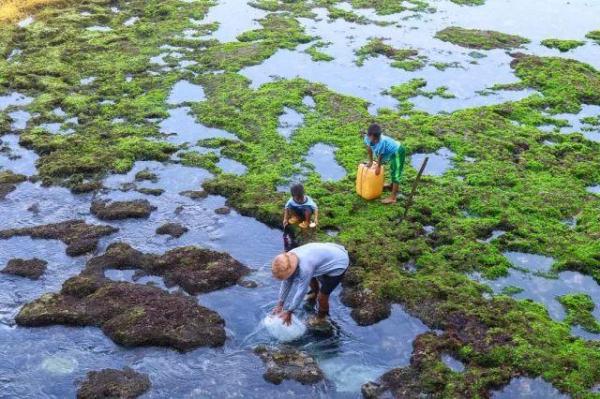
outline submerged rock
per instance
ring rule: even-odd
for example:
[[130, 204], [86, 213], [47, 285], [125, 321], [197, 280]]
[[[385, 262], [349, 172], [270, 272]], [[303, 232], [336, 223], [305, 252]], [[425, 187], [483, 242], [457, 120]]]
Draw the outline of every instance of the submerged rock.
[[110, 398], [129, 399], [136, 398], [150, 389], [151, 385], [150, 380], [147, 375], [139, 373], [127, 367], [123, 370], [111, 369], [105, 369], [98, 371], [92, 371], [87, 373], [86, 378], [81, 384], [78, 389], [77, 394], [78, 399], [106, 399]]
[[1, 272], [6, 274], [10, 274], [18, 276], [23, 277], [29, 278], [33, 280], [37, 280], [43, 274], [46, 269], [47, 263], [46, 261], [35, 258], [27, 260], [19, 259], [12, 259], [8, 261], [7, 265]]
[[306, 353], [287, 346], [283, 346], [277, 349], [263, 346], [258, 346], [254, 351], [264, 362], [267, 368], [264, 374], [264, 379], [274, 384], [279, 384], [285, 380], [292, 379], [304, 384], [313, 384], [321, 381], [324, 377], [323, 373], [314, 359]]
[[231, 209], [230, 208], [225, 206], [226, 207], [222, 207], [215, 209], [214, 213], [221, 215], [226, 215], [230, 213], [231, 211]]
[[197, 190], [199, 191], [184, 191], [179, 193], [180, 195], [188, 197], [192, 199], [202, 199], [207, 197], [208, 193], [207, 192], [202, 190]]
[[156, 233], [160, 235], [169, 235], [176, 238], [179, 238], [189, 230], [188, 228], [177, 223], [167, 223], [156, 229]]
[[90, 210], [92, 214], [93, 214], [102, 220], [117, 220], [131, 218], [147, 218], [152, 211], [156, 210], [156, 207], [152, 206], [149, 201], [145, 200], [121, 201], [114, 201], [112, 202], [100, 200], [92, 202]]
[[0, 174], [0, 200], [4, 199], [8, 194], [16, 189], [16, 184], [23, 182], [27, 179], [25, 175], [16, 174], [11, 171], [2, 171]]
[[88, 326], [99, 326], [107, 336], [117, 343], [126, 346], [165, 346], [184, 351], [201, 346], [221, 346], [225, 340], [224, 320], [215, 312], [199, 305], [193, 297], [172, 294], [155, 287], [124, 282], [112, 282], [91, 277], [77, 276], [66, 281], [60, 293], [46, 294], [23, 307], [15, 319], [18, 325], [32, 327], [55, 325]]
[[249, 273], [249, 269], [227, 254], [190, 246], [177, 248], [169, 251], [162, 255], [150, 254], [143, 253], [124, 243], [114, 243], [109, 246], [105, 254], [91, 259], [81, 275], [104, 279], [104, 269], [140, 269], [150, 275], [155, 275], [163, 277], [167, 285], [178, 285], [191, 295], [209, 292], [234, 285], [244, 276]]
[[135, 176], [135, 180], [138, 181], [142, 181], [146, 180], [154, 182], [158, 182], [158, 176], [154, 173], [147, 169], [144, 169], [144, 170], [137, 172]]
[[95, 250], [100, 237], [112, 234], [119, 230], [111, 226], [103, 225], [92, 225], [88, 224], [83, 220], [69, 220], [63, 222], [45, 225], [22, 228], [9, 229], [0, 231], [0, 239], [8, 239], [15, 236], [29, 236], [35, 239], [56, 239], [61, 241], [67, 245], [66, 252], [69, 256], [77, 256]]
[[87, 193], [95, 191], [97, 191], [103, 188], [102, 182], [98, 181], [90, 181], [88, 182], [82, 182], [75, 184], [71, 186], [71, 191], [75, 194], [80, 194]]
[[155, 196], [159, 196], [163, 194], [164, 192], [164, 190], [159, 188], [137, 188], [136, 191], [143, 194]]

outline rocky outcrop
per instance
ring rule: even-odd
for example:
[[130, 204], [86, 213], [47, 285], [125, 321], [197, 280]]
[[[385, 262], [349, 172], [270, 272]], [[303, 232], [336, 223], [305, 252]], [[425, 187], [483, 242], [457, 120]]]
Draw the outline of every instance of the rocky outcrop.
[[163, 235], [169, 235], [175, 238], [179, 238], [189, 230], [188, 228], [180, 224], [176, 223], [167, 223], [156, 229], [156, 234]]
[[150, 380], [147, 375], [136, 372], [127, 367], [123, 370], [111, 369], [106, 369], [88, 372], [85, 379], [80, 385], [77, 391], [77, 399], [133, 399], [138, 397], [150, 389], [151, 385]]
[[234, 285], [244, 276], [249, 273], [249, 269], [227, 254], [190, 246], [177, 248], [169, 251], [162, 255], [150, 254], [143, 253], [124, 243], [114, 243], [109, 246], [105, 254], [91, 259], [87, 264], [82, 275], [100, 279], [104, 278], [104, 270], [109, 268], [118, 269], [140, 269], [148, 274], [162, 276], [167, 286], [178, 285], [191, 295], [213, 291]]
[[27, 179], [25, 175], [16, 174], [11, 171], [0, 171], [0, 200], [4, 199], [8, 194], [16, 189], [16, 184], [23, 182]]
[[30, 227], [4, 230], [0, 231], [0, 239], [8, 239], [15, 236], [29, 236], [35, 239], [54, 239], [59, 240], [67, 245], [66, 253], [71, 256], [78, 256], [96, 249], [99, 238], [105, 236], [112, 234], [119, 230], [111, 226], [101, 225], [91, 225], [82, 220], [69, 220], [64, 222]]
[[145, 200], [121, 201], [115, 201], [111, 202], [103, 200], [97, 200], [92, 203], [90, 210], [95, 216], [102, 220], [118, 220], [130, 218], [147, 218], [157, 207], [152, 206], [149, 201]]
[[8, 261], [7, 265], [1, 272], [5, 274], [9, 274], [28, 278], [33, 280], [37, 280], [46, 271], [47, 262], [36, 258], [27, 260], [19, 259], [12, 259]]
[[364, 289], [360, 289], [353, 287], [344, 287], [340, 298], [343, 304], [352, 308], [351, 315], [352, 317], [359, 325], [366, 326], [374, 324], [389, 317], [391, 313], [391, 307], [390, 303], [379, 300], [374, 293]]
[[283, 346], [279, 348], [271, 348], [263, 346], [258, 346], [254, 351], [263, 361], [268, 369], [264, 374], [264, 379], [274, 384], [279, 384], [285, 380], [292, 379], [304, 384], [313, 384], [323, 380], [324, 376], [322, 371], [314, 359], [306, 353], [287, 346]]
[[47, 294], [23, 307], [15, 319], [18, 325], [32, 327], [55, 325], [94, 326], [101, 328], [104, 333], [117, 343], [126, 346], [164, 346], [184, 351], [203, 346], [222, 346], [225, 340], [224, 320], [215, 312], [198, 305], [194, 297], [172, 294], [155, 287], [124, 282], [115, 282], [83, 276], [76, 276], [66, 281], [60, 293]]
[[149, 170], [149, 169], [145, 169], [136, 173], [135, 178], [136, 181], [145, 181], [145, 180], [153, 182], [157, 182], [158, 180], [158, 176], [154, 173]]

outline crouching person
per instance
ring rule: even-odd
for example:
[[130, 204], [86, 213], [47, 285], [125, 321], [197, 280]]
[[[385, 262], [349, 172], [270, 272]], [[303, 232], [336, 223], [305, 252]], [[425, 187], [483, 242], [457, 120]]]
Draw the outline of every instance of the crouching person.
[[293, 312], [298, 308], [305, 296], [309, 291], [316, 296], [318, 307], [317, 317], [311, 322], [318, 323], [325, 321], [329, 313], [329, 296], [340, 283], [349, 265], [349, 255], [343, 246], [332, 243], [311, 243], [296, 248], [286, 253], [281, 254], [274, 258], [272, 265], [272, 273], [275, 278], [282, 281], [279, 296], [278, 304], [272, 312], [280, 315], [286, 325], [290, 325]]

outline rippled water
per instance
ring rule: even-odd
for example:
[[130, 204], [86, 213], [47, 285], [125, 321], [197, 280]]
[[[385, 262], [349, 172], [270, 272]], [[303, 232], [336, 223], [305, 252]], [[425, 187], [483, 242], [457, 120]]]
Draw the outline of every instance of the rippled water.
[[[54, 240], [34, 240], [23, 236], [0, 242], [0, 268], [10, 259], [37, 257], [48, 261], [48, 269], [38, 282], [0, 274], [0, 379], [3, 397], [73, 397], [77, 382], [88, 370], [128, 366], [150, 375], [153, 387], [145, 398], [254, 397], [328, 397], [356, 398], [362, 383], [372, 380], [391, 368], [408, 365], [414, 337], [428, 328], [395, 305], [390, 318], [370, 327], [358, 327], [335, 293], [332, 298], [332, 316], [337, 325], [335, 337], [325, 339], [309, 336], [295, 344], [316, 356], [328, 380], [311, 387], [288, 381], [277, 387], [263, 380], [264, 365], [250, 350], [258, 343], [275, 343], [260, 327], [260, 321], [275, 303], [278, 285], [270, 276], [269, 262], [282, 248], [281, 232], [233, 211], [227, 215], [217, 215], [214, 210], [225, 205], [225, 198], [213, 195], [199, 201], [179, 195], [182, 190], [197, 190], [210, 175], [206, 170], [159, 162], [138, 162], [130, 173], [107, 177], [101, 199], [147, 199], [158, 208], [148, 219], [108, 222], [121, 230], [101, 240], [98, 255], [112, 242], [124, 240], [140, 250], [159, 253], [182, 245], [197, 245], [227, 252], [255, 270], [249, 277], [259, 285], [255, 290], [236, 286], [197, 297], [201, 304], [219, 312], [226, 319], [228, 340], [223, 348], [211, 349], [202, 348], [183, 354], [164, 348], [123, 349], [104, 336], [99, 329], [67, 327], [21, 328], [14, 326], [14, 317], [21, 306], [47, 292], [57, 292], [65, 280], [81, 271], [90, 255], [71, 259], [65, 253], [65, 244]], [[494, 30], [521, 35], [532, 40], [524, 50], [538, 55], [563, 55], [600, 67], [600, 46], [590, 42], [564, 55], [539, 45], [540, 40], [548, 38], [582, 39], [587, 32], [597, 29], [600, 3], [580, 0], [488, 0], [483, 7], [462, 7], [448, 1], [433, 1], [438, 12], [416, 16], [411, 10], [399, 15], [379, 17], [370, 9], [353, 10], [370, 19], [394, 22], [389, 26], [361, 25], [339, 20], [330, 22], [325, 9], [315, 9], [319, 20], [299, 18], [307, 32], [331, 43], [325, 51], [336, 58], [330, 62], [314, 62], [304, 51], [310, 43], [293, 50], [280, 50], [261, 64], [241, 70], [255, 88], [278, 77], [300, 77], [325, 84], [331, 89], [365, 99], [372, 114], [382, 107], [396, 107], [397, 101], [383, 92], [391, 87], [418, 77], [427, 80], [426, 91], [445, 85], [456, 99], [418, 97], [411, 99], [417, 109], [435, 113], [519, 99], [533, 94], [532, 90], [481, 93], [496, 83], [511, 83], [517, 81], [509, 65], [511, 57], [502, 50], [481, 51], [485, 57], [474, 60], [468, 50], [433, 38], [435, 32], [451, 25]], [[77, 218], [100, 223], [89, 211], [92, 195], [75, 195], [67, 190], [24, 181], [1, 202], [0, 212], [3, 228], [37, 225]], [[575, 272], [561, 272], [556, 280], [534, 272], [547, 272], [553, 261], [524, 254], [506, 254], [515, 267], [507, 277], [489, 281], [473, 276], [499, 292], [509, 284], [524, 289], [514, 297], [532, 299], [545, 305], [555, 320], [564, 318], [564, 310], [554, 297], [579, 291], [590, 295], [596, 304], [600, 303], [600, 288], [591, 278]], [[236, 138], [235, 133], [208, 127], [196, 120], [184, 103], [204, 100], [203, 88], [185, 80], [175, 84], [167, 102], [173, 107], [168, 118], [157, 123], [169, 142], [194, 144], [200, 139], [215, 137]], [[221, 41], [234, 41], [241, 32], [261, 27], [257, 20], [267, 13], [252, 7], [242, 0], [221, 0], [200, 23], [219, 22], [218, 28], [208, 36]], [[355, 51], [373, 37], [381, 37], [397, 48], [416, 48], [430, 63], [414, 73], [391, 67], [389, 60], [379, 57], [366, 60], [362, 67], [355, 65]], [[30, 176], [35, 175], [37, 155], [19, 146], [15, 132], [0, 137], [8, 151], [0, 152], [0, 167]], [[515, 378], [508, 386], [493, 393], [493, 398], [565, 398], [542, 379]], [[334, 160], [335, 147], [317, 143], [306, 156], [323, 179], [341, 180], [347, 172]], [[25, 108], [34, 100], [19, 93], [1, 93], [0, 110], [11, 113], [13, 131], [25, 128], [30, 117]], [[452, 153], [444, 148], [431, 156], [427, 173], [439, 176], [452, 167]], [[302, 122], [302, 114], [287, 108], [280, 122], [280, 131], [289, 137]], [[156, 228], [166, 222], [176, 222], [190, 228], [180, 239], [155, 234]], [[579, 115], [555, 115], [573, 125], [561, 132], [582, 131], [581, 116], [597, 116], [597, 108], [585, 107]], [[245, 173], [246, 167], [238, 162], [222, 157], [218, 166], [228, 173]], [[160, 188], [166, 191], [156, 198], [133, 191], [121, 191], [128, 182], [140, 188]], [[164, 48], [164, 52], [150, 61], [166, 68], [165, 57], [182, 58], [177, 48]], [[135, 173], [146, 168], [160, 176], [157, 182], [134, 182]], [[457, 373], [465, 366], [447, 354], [441, 360]], [[107, 271], [107, 277], [130, 281], [131, 271]], [[62, 123], [52, 122], [42, 126], [54, 133], [61, 133]], [[426, 154], [413, 154], [410, 165], [417, 168]], [[572, 333], [589, 339], [598, 338], [574, 326]], [[456, 65], [441, 71], [430, 65], [435, 61]], [[302, 104], [311, 109], [316, 106], [314, 99], [307, 95]], [[98, 25], [87, 28], [100, 34], [112, 28]], [[308, 171], [301, 169], [289, 181], [301, 180]], [[161, 284], [160, 279], [148, 277], [136, 282]], [[30, 16], [19, 23], [23, 29], [35, 22]], [[593, 130], [582, 132], [589, 140], [596, 140]], [[179, 69], [192, 65], [192, 61], [180, 60]], [[588, 192], [600, 194], [600, 186], [590, 186]], [[485, 242], [492, 242], [500, 233], [495, 231]], [[184, 32], [185, 37], [197, 37], [196, 31]], [[124, 25], [135, 24], [138, 17], [131, 17]], [[66, 114], [60, 109], [55, 114], [62, 119]], [[94, 84], [87, 77], [80, 84]], [[435, 227], [426, 225], [426, 232], [431, 233]], [[347, 3], [339, 7], [352, 9]], [[600, 317], [597, 307], [593, 315]]]

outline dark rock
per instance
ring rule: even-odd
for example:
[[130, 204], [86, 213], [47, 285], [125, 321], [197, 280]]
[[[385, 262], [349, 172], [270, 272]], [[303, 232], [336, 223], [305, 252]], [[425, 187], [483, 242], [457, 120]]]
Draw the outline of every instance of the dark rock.
[[144, 169], [144, 170], [137, 172], [135, 176], [135, 180], [138, 181], [142, 181], [146, 180], [154, 182], [158, 182], [158, 176], [154, 173], [147, 169]]
[[159, 196], [163, 194], [164, 192], [164, 190], [159, 188], [137, 188], [136, 191], [143, 194], [155, 196]]
[[103, 225], [91, 225], [82, 220], [70, 220], [65, 222], [29, 227], [4, 230], [0, 231], [0, 239], [7, 239], [16, 236], [29, 236], [35, 239], [56, 239], [61, 241], [67, 245], [66, 252], [74, 256], [94, 250], [100, 237], [109, 235], [119, 230], [111, 226]]
[[225, 215], [230, 213], [231, 211], [231, 209], [230, 208], [225, 206], [226, 207], [222, 207], [215, 209], [215, 213], [221, 215]]
[[66, 248], [67, 255], [74, 257], [86, 254], [95, 251], [97, 247], [98, 243], [98, 239], [94, 238], [88, 239], [82, 239], [74, 242]]
[[167, 223], [156, 229], [156, 233], [160, 235], [169, 235], [173, 237], [178, 238], [190, 230], [186, 227], [176, 223]]
[[121, 183], [119, 190], [125, 192], [132, 191], [130, 190], [134, 190], [138, 187], [137, 186], [135, 183], [131, 182]]
[[324, 377], [323, 373], [314, 359], [306, 353], [287, 346], [283, 346], [279, 349], [260, 346], [253, 351], [263, 360], [267, 368], [264, 376], [265, 380], [275, 384], [279, 384], [285, 380], [292, 379], [304, 384], [313, 384], [321, 381]]
[[105, 269], [140, 269], [151, 275], [155, 275], [163, 277], [167, 285], [178, 285], [191, 295], [209, 292], [234, 285], [244, 276], [249, 273], [249, 269], [227, 254], [190, 246], [177, 248], [169, 251], [162, 255], [146, 254], [136, 250], [127, 244], [121, 243], [115, 243], [108, 246], [106, 254], [90, 259], [81, 275], [103, 277]]
[[128, 399], [134, 399], [141, 395], [150, 389], [151, 385], [150, 381], [147, 375], [136, 372], [128, 367], [123, 370], [111, 369], [105, 369], [98, 371], [92, 371], [87, 373], [86, 378], [79, 387], [77, 393], [77, 399], [107, 399], [111, 398]]
[[374, 293], [367, 290], [363, 290], [356, 288], [344, 287], [340, 298], [343, 304], [352, 308], [351, 315], [354, 320], [361, 326], [366, 326], [374, 324], [389, 317], [391, 313], [391, 306], [389, 303], [379, 300]]
[[23, 307], [15, 319], [18, 325], [32, 327], [55, 325], [88, 326], [99, 326], [107, 336], [117, 343], [126, 346], [161, 346], [170, 347], [183, 351], [202, 346], [222, 346], [225, 340], [224, 320], [215, 312], [198, 305], [195, 298], [172, 294], [155, 287], [124, 282], [114, 282], [101, 278], [78, 276], [65, 281], [61, 293], [46, 294]]
[[19, 259], [12, 259], [8, 261], [7, 265], [1, 272], [6, 274], [10, 274], [18, 276], [23, 277], [29, 278], [33, 280], [37, 280], [43, 274], [46, 269], [47, 263], [46, 261], [35, 258], [27, 260]]
[[16, 189], [16, 185], [10, 184], [0, 184], [0, 200], [2, 200], [10, 193]]
[[39, 208], [39, 204], [37, 203], [35, 203], [31, 205], [27, 208], [27, 211], [31, 212], [35, 214], [38, 214], [40, 210]]
[[71, 187], [71, 192], [75, 194], [82, 194], [100, 190], [104, 187], [100, 181], [91, 181], [89, 182], [83, 182], [76, 184]]
[[197, 191], [184, 191], [179, 193], [180, 195], [188, 197], [192, 199], [202, 199], [207, 197], [208, 195], [209, 194], [205, 191], [201, 190]]
[[117, 220], [129, 218], [147, 218], [157, 207], [152, 206], [149, 201], [145, 200], [121, 201], [117, 201], [111, 202], [98, 200], [93, 202], [90, 209], [92, 213], [102, 220]]
[[246, 288], [253, 289], [258, 287], [258, 285], [255, 281], [251, 280], [243, 280], [238, 283], [238, 284], [243, 287]]

